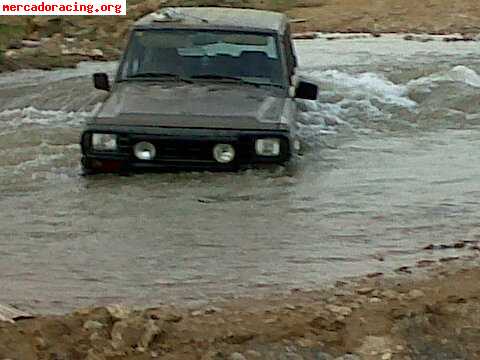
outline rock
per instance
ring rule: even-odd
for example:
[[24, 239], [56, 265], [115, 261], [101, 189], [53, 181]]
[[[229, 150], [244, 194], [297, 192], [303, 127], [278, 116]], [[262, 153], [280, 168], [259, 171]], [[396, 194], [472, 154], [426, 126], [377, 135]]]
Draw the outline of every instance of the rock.
[[106, 306], [106, 309], [110, 315], [114, 320], [122, 320], [126, 319], [130, 316], [131, 312], [131, 310], [127, 307], [123, 305], [118, 304], [114, 304], [112, 305]]
[[223, 310], [217, 307], [211, 306], [212, 307], [207, 307], [204, 312], [206, 314], [211, 314], [218, 313], [222, 311]]
[[248, 358], [260, 359], [262, 358], [262, 354], [260, 352], [253, 350], [249, 350], [244, 353], [248, 356]]
[[161, 332], [161, 330], [156, 324], [153, 320], [149, 320], [145, 326], [145, 331], [140, 340], [138, 344], [141, 347], [148, 349], [151, 344], [154, 340]]
[[44, 338], [40, 336], [36, 336], [33, 340], [33, 343], [36, 349], [40, 350], [44, 350], [48, 348], [48, 345], [45, 339]]
[[34, 28], [39, 35], [43, 37], [46, 36], [50, 36], [54, 34], [63, 32], [64, 21], [63, 17], [50, 17], [36, 16], [31, 19]]
[[102, 355], [96, 353], [95, 350], [91, 349], [89, 349], [86, 357], [85, 360], [105, 360], [105, 357]]
[[203, 314], [202, 311], [198, 310], [193, 311], [191, 312], [191, 316], [195, 317], [199, 316]]
[[376, 303], [380, 303], [382, 300], [380, 298], [376, 297], [373, 297], [369, 299], [369, 303], [375, 304]]
[[247, 360], [245, 356], [240, 353], [236, 352], [231, 354], [230, 355], [228, 358], [230, 360]]
[[32, 315], [17, 309], [14, 307], [9, 306], [0, 304], [0, 321], [13, 323], [16, 320], [32, 318], [34, 317]]
[[149, 318], [155, 320], [162, 320], [166, 322], [179, 323], [182, 319], [183, 321], [183, 316], [177, 313], [169, 311], [169, 312], [164, 311], [161, 309], [149, 309], [145, 311], [145, 315]]
[[351, 315], [352, 311], [352, 309], [348, 307], [344, 306], [339, 306], [330, 304], [326, 306], [326, 309], [332, 312], [333, 313], [341, 315], [346, 317]]
[[423, 291], [416, 289], [414, 289], [410, 291], [409, 290], [408, 297], [410, 300], [414, 300], [425, 296], [425, 293]]
[[314, 360], [334, 360], [333, 356], [330, 355], [330, 354], [322, 352], [317, 352], [315, 355]]
[[384, 354], [390, 352], [388, 349], [390, 349], [392, 344], [391, 343], [391, 339], [387, 337], [371, 336], [366, 336], [363, 340], [362, 344], [356, 352], [360, 355], [369, 356], [373, 353], [380, 354]]
[[41, 46], [41, 41], [33, 40], [22, 40], [21, 43], [22, 47], [33, 48], [37, 48]]
[[84, 329], [89, 331], [94, 330], [98, 330], [103, 328], [104, 326], [101, 322], [92, 320], [87, 320], [83, 325], [83, 327]]
[[287, 352], [285, 355], [286, 360], [304, 360], [304, 358], [300, 355], [296, 353], [291, 352]]
[[361, 295], [366, 295], [374, 291], [374, 289], [369, 287], [366, 287], [358, 289], [357, 288], [356, 292]]
[[4, 54], [5, 57], [8, 58], [14, 58], [18, 53], [17, 51], [11, 50], [7, 50]]
[[111, 345], [116, 350], [121, 350], [140, 347], [147, 349], [154, 340], [156, 336], [160, 334], [161, 330], [153, 320], [145, 321], [141, 316], [124, 320], [118, 321], [114, 324], [111, 333]]
[[399, 299], [399, 294], [396, 292], [392, 290], [386, 290], [381, 293], [381, 296], [389, 300]]
[[209, 351], [201, 357], [201, 360], [222, 360], [226, 359], [226, 357], [222, 352], [218, 351]]
[[22, 42], [17, 40], [13, 40], [7, 45], [7, 49], [17, 49], [17, 50], [22, 48]]
[[381, 358], [383, 360], [390, 360], [392, 358], [392, 354], [388, 352], [386, 353], [384, 353]]
[[363, 360], [360, 357], [354, 354], [345, 354], [345, 355], [338, 357], [334, 360]]

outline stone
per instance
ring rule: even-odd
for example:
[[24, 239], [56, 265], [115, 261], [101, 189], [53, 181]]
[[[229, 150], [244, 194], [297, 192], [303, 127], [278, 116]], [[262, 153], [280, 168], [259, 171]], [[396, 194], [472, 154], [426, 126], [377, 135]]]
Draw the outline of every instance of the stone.
[[383, 360], [390, 360], [392, 358], [392, 354], [388, 352], [386, 353], [384, 353], [381, 358]]
[[285, 356], [286, 360], [304, 360], [304, 358], [300, 355], [296, 353], [290, 352], [289, 352], [285, 354]]
[[44, 350], [48, 348], [48, 345], [46, 341], [43, 337], [37, 336], [33, 339], [33, 343], [36, 349], [37, 348], [39, 350]]
[[230, 360], [247, 360], [245, 356], [240, 353], [236, 352], [231, 354], [230, 355], [228, 358]]
[[334, 360], [363, 360], [358, 355], [352, 354], [345, 354], [345, 355], [338, 357]]
[[140, 340], [138, 344], [138, 346], [148, 349], [156, 337], [161, 333], [161, 329], [156, 324], [153, 320], [150, 320], [146, 323], [145, 327], [145, 331]]
[[365, 295], [369, 294], [374, 291], [374, 289], [370, 287], [365, 287], [363, 288], [357, 289], [356, 292], [361, 295]]
[[418, 299], [425, 296], [425, 293], [423, 291], [416, 289], [412, 289], [414, 290], [409, 291], [408, 296], [409, 299], [414, 300]]
[[352, 311], [352, 309], [348, 307], [344, 306], [340, 306], [329, 304], [330, 305], [326, 305], [326, 309], [333, 313], [341, 315], [346, 317], [351, 315]]
[[223, 310], [217, 307], [211, 306], [206, 308], [204, 313], [206, 314], [210, 314], [219, 313]]
[[94, 330], [98, 330], [103, 328], [104, 326], [101, 322], [92, 320], [87, 320], [83, 325], [83, 327], [84, 329], [89, 331]]
[[85, 360], [105, 360], [105, 357], [103, 355], [96, 353], [93, 349], [89, 349], [91, 350], [88, 350], [87, 357], [86, 356]]
[[221, 352], [217, 351], [210, 351], [206, 353], [201, 357], [201, 360], [214, 360], [225, 359], [225, 358]]
[[110, 315], [114, 320], [122, 320], [126, 319], [130, 316], [131, 312], [131, 310], [127, 307], [123, 305], [117, 304], [113, 304], [115, 305], [110, 305], [106, 307], [106, 309]]
[[398, 299], [399, 298], [399, 294], [396, 292], [392, 290], [386, 290], [382, 292], [381, 295], [383, 297], [390, 300]]
[[21, 44], [22, 44], [23, 47], [32, 48], [37, 48], [41, 46], [41, 41], [33, 40], [22, 40]]
[[140, 317], [137, 317], [119, 321], [114, 324], [111, 333], [111, 345], [116, 350], [121, 350], [140, 347], [146, 349], [148, 349], [151, 344], [154, 340], [156, 336], [160, 334], [161, 330], [153, 320], [149, 320], [146, 324], [144, 319]]
[[382, 300], [380, 298], [376, 297], [373, 297], [369, 299], [369, 303], [375, 304], [376, 303], [380, 303]]
[[262, 358], [262, 354], [260, 352], [253, 350], [249, 350], [244, 353], [246, 354], [248, 358], [260, 359]]
[[317, 352], [314, 357], [314, 360], [334, 360], [333, 356], [330, 355], [330, 354], [322, 352]]
[[387, 337], [371, 336], [367, 336], [363, 339], [361, 347], [355, 351], [360, 355], [369, 356], [374, 352], [377, 354], [385, 354], [391, 351], [387, 350], [391, 348], [391, 339]]

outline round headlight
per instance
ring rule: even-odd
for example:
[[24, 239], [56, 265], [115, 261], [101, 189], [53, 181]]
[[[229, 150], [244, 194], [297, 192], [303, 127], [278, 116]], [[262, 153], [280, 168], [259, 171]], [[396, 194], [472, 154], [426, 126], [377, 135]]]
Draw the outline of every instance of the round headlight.
[[153, 160], [155, 157], [156, 153], [156, 149], [154, 145], [148, 142], [138, 142], [134, 147], [134, 154], [138, 159], [143, 160]]
[[220, 163], [230, 163], [235, 157], [235, 150], [233, 146], [229, 144], [218, 144], [214, 147], [213, 152], [213, 154], [216, 161]]

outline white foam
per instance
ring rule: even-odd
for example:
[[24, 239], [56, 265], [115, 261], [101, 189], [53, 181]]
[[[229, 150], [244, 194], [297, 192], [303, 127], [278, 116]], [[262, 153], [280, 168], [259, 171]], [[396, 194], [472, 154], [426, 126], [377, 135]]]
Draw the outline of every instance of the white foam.
[[426, 86], [430, 87], [435, 86], [436, 83], [447, 82], [456, 82], [463, 83], [470, 86], [480, 88], [480, 75], [473, 70], [465, 66], [457, 66], [447, 71], [438, 72], [426, 77], [422, 77], [418, 79], [410, 81], [407, 85], [410, 88], [418, 86]]
[[339, 93], [353, 99], [360, 99], [374, 100], [387, 104], [395, 105], [408, 108], [414, 108], [417, 104], [407, 96], [408, 90], [406, 86], [395, 84], [379, 74], [369, 72], [357, 74], [350, 74], [336, 70], [328, 70], [321, 72], [316, 71], [310, 74], [324, 86], [332, 87]]
[[5, 125], [15, 128], [27, 124], [31, 125], [52, 126], [81, 126], [86, 120], [92, 116], [93, 112], [67, 112], [59, 110], [40, 110], [33, 107], [27, 107], [22, 109], [13, 109], [0, 112], [0, 125]]

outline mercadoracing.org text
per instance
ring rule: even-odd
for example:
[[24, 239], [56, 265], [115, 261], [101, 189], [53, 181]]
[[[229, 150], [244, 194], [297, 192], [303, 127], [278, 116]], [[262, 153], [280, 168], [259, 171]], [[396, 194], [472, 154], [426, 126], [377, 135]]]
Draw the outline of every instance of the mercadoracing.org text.
[[120, 15], [118, 16], [126, 15], [126, 0], [75, 0], [70, 1], [66, 0], [0, 0], [0, 15], [10, 15], [14, 16], [29, 15], [53, 15], [57, 16], [68, 15]]

